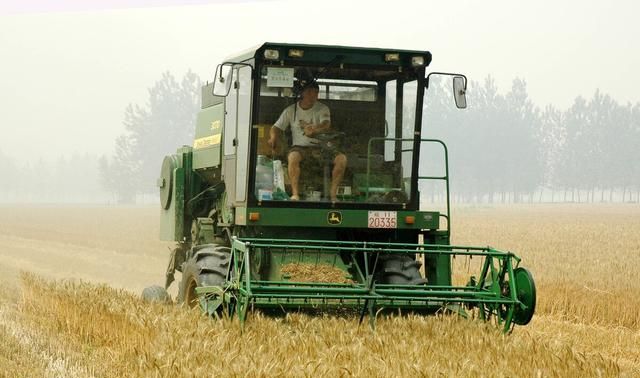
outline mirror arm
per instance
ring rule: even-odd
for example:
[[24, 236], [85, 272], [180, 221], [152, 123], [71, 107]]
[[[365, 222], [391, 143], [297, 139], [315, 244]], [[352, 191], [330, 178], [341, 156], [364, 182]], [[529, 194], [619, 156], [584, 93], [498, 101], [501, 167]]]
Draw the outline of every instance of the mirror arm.
[[216, 70], [216, 74], [214, 74], [214, 84], [212, 87], [212, 95], [216, 96], [214, 95], [215, 86], [215, 82], [217, 81], [221, 83], [225, 83], [225, 79], [222, 74], [222, 68], [226, 65], [231, 66], [231, 70], [235, 66], [245, 66], [251, 68], [251, 78], [254, 79], [255, 77], [255, 70], [254, 66], [248, 63], [240, 62], [225, 61], [217, 66]]
[[[235, 66], [243, 66], [250, 67], [252, 71], [252, 76], [254, 71], [254, 66], [248, 63], [240, 62], [224, 61], [226, 62], [221, 63], [220, 66], [231, 65], [232, 67]], [[221, 71], [220, 73], [220, 77], [222, 75]]]
[[437, 75], [456, 76], [463, 77], [464, 81], [464, 89], [466, 92], [467, 86], [467, 78], [465, 75], [456, 73], [438, 72], [432, 72], [427, 75], [425, 87], [428, 89], [429, 87], [429, 79], [431, 75]]

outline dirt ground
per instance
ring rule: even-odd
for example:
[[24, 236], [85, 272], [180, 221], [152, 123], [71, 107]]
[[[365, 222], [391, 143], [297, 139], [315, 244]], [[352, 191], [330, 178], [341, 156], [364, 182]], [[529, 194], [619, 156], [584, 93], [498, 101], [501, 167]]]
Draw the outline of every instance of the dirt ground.
[[139, 293], [143, 288], [152, 284], [163, 284], [171, 243], [159, 241], [159, 210], [156, 206], [134, 207], [102, 207], [80, 206], [71, 207], [47, 206], [1, 206], [0, 211], [0, 266], [1, 280], [7, 283], [15, 282], [21, 270], [32, 272], [45, 277], [57, 279], [72, 278], [101, 283]]

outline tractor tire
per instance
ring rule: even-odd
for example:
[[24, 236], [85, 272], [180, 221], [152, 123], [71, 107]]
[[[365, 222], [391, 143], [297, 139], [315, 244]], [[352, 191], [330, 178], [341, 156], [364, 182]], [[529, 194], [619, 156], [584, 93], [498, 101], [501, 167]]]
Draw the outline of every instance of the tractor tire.
[[423, 278], [419, 270], [421, 263], [405, 255], [389, 255], [380, 257], [382, 258], [381, 282], [385, 284], [414, 285], [423, 285], [427, 283], [427, 279]]
[[142, 293], [142, 299], [149, 302], [169, 303], [173, 302], [170, 296], [164, 287], [158, 285], [154, 285], [144, 289]]
[[204, 286], [223, 286], [225, 282], [231, 258], [231, 253], [230, 248], [214, 244], [207, 244], [203, 245], [192, 247], [192, 257], [185, 262], [182, 267], [182, 276], [177, 299], [178, 303], [192, 307], [198, 306], [199, 302], [195, 289]]

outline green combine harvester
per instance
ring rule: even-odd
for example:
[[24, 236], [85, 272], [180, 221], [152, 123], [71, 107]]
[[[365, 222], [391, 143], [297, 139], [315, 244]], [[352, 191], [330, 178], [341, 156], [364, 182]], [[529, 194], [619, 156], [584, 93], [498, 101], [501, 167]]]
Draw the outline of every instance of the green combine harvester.
[[[466, 108], [466, 77], [458, 74], [426, 72], [433, 56], [427, 51], [272, 43], [268, 43], [229, 58], [217, 67], [214, 81], [202, 87], [202, 109], [198, 112], [193, 146], [185, 146], [164, 158], [158, 183], [161, 200], [161, 239], [178, 242], [171, 254], [164, 288], [158, 286], [145, 289], [143, 297], [150, 299], [164, 298], [176, 271], [182, 272], [177, 301], [215, 315], [228, 314], [244, 324], [248, 310], [277, 311], [324, 311], [352, 309], [362, 318], [368, 315], [372, 325], [379, 310], [428, 313], [450, 311], [494, 322], [508, 332], [515, 324], [526, 325], [534, 314], [536, 299], [535, 283], [516, 255], [490, 248], [450, 245], [451, 227], [447, 146], [440, 140], [422, 138], [423, 100], [432, 75], [451, 77], [456, 106]], [[270, 130], [285, 108], [296, 103], [310, 82], [317, 88], [319, 101], [330, 109], [330, 128], [313, 136], [318, 141], [313, 154], [300, 163], [299, 198], [293, 198], [287, 153], [292, 144], [290, 132], [274, 133]], [[423, 210], [420, 204], [419, 182], [439, 182], [446, 194], [446, 211]], [[421, 149], [441, 153], [443, 175], [421, 176], [419, 166]], [[474, 259], [478, 271], [457, 284], [453, 281], [452, 262], [456, 257]], [[348, 163], [336, 189], [331, 187], [335, 174], [333, 166], [336, 153], [343, 153]], [[271, 143], [272, 134], [279, 136], [278, 144]]]

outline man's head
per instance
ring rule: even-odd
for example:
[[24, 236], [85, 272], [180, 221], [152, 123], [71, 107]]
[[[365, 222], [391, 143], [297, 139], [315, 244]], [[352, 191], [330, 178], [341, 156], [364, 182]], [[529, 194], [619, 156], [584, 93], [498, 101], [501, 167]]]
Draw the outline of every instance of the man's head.
[[300, 106], [304, 109], [312, 108], [318, 99], [319, 91], [319, 86], [316, 81], [311, 81], [303, 86], [301, 94]]

